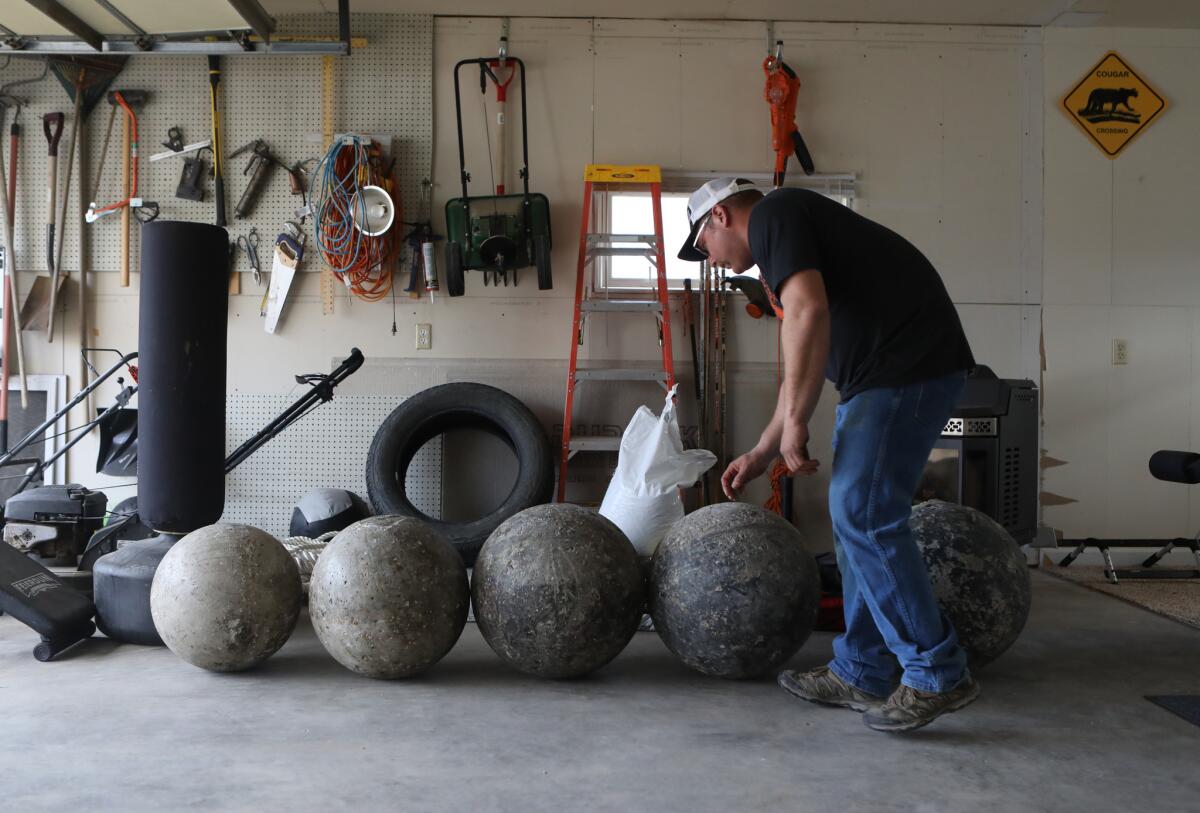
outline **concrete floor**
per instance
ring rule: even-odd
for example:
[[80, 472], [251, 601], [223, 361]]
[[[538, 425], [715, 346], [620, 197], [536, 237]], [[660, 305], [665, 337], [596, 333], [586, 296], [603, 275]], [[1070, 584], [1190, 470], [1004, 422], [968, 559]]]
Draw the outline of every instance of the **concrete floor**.
[[[31, 658], [35, 635], [9, 617], [0, 618], [0, 808], [8, 810], [349, 809], [361, 810], [866, 811], [1179, 811], [1200, 809], [1200, 778], [1193, 769], [1200, 730], [1142, 699], [1146, 693], [1200, 693], [1200, 632], [1068, 583], [1035, 572], [1035, 610], [1025, 635], [1004, 658], [980, 674], [984, 697], [974, 706], [907, 737], [873, 733], [852, 712], [820, 708], [788, 698], [770, 681], [734, 683], [700, 677], [678, 664], [653, 633], [640, 633], [617, 661], [587, 680], [544, 682], [509, 671], [494, 657], [471, 624], [453, 652], [423, 679], [390, 683], [356, 677], [326, 656], [305, 619], [282, 651], [256, 672], [215, 676], [192, 667], [165, 651], [94, 640], [60, 663], [42, 664]], [[831, 635], [819, 634], [793, 660], [796, 667], [816, 666], [830, 655]]]

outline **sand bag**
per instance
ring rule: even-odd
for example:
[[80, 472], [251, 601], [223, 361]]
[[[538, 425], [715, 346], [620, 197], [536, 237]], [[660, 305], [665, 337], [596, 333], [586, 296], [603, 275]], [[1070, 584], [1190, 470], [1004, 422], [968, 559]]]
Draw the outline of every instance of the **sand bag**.
[[675, 386], [667, 395], [661, 415], [656, 415], [646, 406], [639, 407], [626, 428], [622, 438], [617, 466], [599, 512], [616, 524], [629, 538], [640, 556], [650, 556], [673, 523], [685, 515], [678, 488], [690, 485], [717, 462], [716, 454], [704, 449], [684, 450], [674, 404]]

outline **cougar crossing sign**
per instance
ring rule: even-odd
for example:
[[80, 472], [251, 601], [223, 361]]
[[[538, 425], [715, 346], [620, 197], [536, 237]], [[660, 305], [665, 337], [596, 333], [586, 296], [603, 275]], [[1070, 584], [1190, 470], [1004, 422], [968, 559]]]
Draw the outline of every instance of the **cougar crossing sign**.
[[1134, 137], [1148, 126], [1167, 106], [1166, 101], [1148, 84], [1115, 52], [1110, 52], [1061, 100], [1066, 112], [1110, 159], [1115, 158]]

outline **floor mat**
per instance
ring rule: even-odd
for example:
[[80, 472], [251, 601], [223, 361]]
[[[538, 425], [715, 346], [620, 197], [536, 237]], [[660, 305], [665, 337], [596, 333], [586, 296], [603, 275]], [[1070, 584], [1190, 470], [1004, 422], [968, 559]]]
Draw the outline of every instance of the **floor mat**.
[[1200, 629], [1200, 579], [1139, 580], [1122, 579], [1115, 586], [1105, 579], [1102, 566], [1073, 564], [1065, 568], [1044, 559], [1042, 571], [1119, 599], [1196, 628]]
[[1146, 699], [1196, 726], [1200, 726], [1200, 695], [1163, 695], [1159, 696], [1146, 696]]

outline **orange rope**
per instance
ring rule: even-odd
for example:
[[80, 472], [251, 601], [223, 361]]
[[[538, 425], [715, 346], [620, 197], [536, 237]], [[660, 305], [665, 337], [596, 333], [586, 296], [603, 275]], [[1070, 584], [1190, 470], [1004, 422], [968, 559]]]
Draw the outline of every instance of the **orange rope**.
[[770, 511], [782, 515], [783, 500], [782, 487], [782, 478], [790, 473], [782, 458], [777, 458], [774, 463], [769, 476], [771, 487], [771, 493], [763, 507]]

